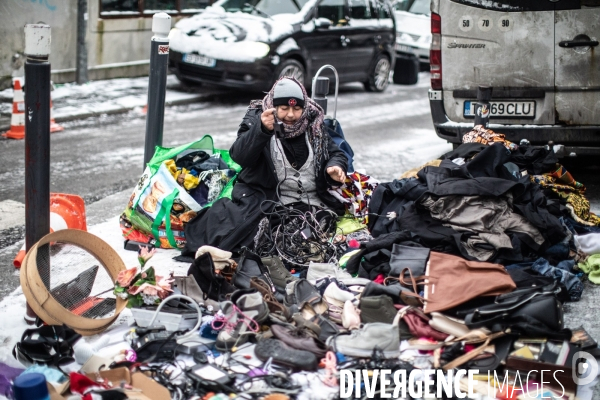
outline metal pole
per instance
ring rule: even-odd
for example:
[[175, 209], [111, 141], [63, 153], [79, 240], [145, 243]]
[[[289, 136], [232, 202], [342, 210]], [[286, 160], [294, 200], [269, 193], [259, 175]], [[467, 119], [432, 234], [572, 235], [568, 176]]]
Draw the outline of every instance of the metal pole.
[[339, 84], [339, 78], [336, 68], [331, 65], [327, 64], [319, 68], [319, 69], [313, 78], [312, 83], [312, 98], [315, 99], [316, 87], [320, 73], [325, 69], [328, 68], [332, 70], [334, 74], [336, 80], [334, 100], [335, 100], [334, 104], [333, 119], [335, 124], [336, 119], [337, 107], [337, 103]]
[[479, 86], [477, 93], [477, 102], [475, 105], [475, 111], [474, 126], [481, 125], [485, 128], [489, 127], [490, 107], [490, 102], [493, 88], [488, 86]]
[[[25, 28], [25, 53], [26, 57], [25, 68], [25, 107], [26, 111], [25, 126], [25, 196], [26, 222], [25, 226], [26, 246], [27, 252], [38, 241], [50, 231], [50, 74], [51, 70], [48, 58], [50, 53], [51, 33], [50, 26], [42, 24], [27, 24]], [[44, 283], [49, 287], [50, 283], [49, 268], [49, 263], [40, 263], [38, 269]], [[28, 306], [27, 315], [33, 319], [36, 315]], [[48, 251], [48, 247], [44, 245], [43, 251]]]
[[78, 0], [77, 11], [77, 37], [76, 60], [76, 82], [80, 85], [88, 82], [88, 73], [86, 35], [88, 14], [87, 7], [87, 0]]
[[329, 78], [325, 77], [317, 77], [314, 85], [313, 100], [323, 108], [325, 116], [327, 113], [327, 99], [326, 95], [328, 94], [329, 86]]
[[167, 13], [160, 13], [154, 14], [152, 28], [154, 35], [151, 40], [151, 45], [150, 66], [147, 108], [145, 145], [144, 158], [144, 163], [143, 170], [154, 154], [155, 146], [162, 146], [163, 134], [164, 114], [167, 72], [169, 52], [169, 40], [168, 36], [171, 26], [171, 18]]

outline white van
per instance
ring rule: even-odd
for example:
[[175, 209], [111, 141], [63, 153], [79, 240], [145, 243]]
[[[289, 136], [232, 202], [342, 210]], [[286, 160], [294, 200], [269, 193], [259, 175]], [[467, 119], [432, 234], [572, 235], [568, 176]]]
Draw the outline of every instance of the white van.
[[396, 20], [396, 41], [395, 45], [396, 57], [396, 62], [394, 72], [394, 83], [401, 84], [417, 84], [419, 71], [425, 70], [429, 70], [429, 58], [431, 38], [430, 29], [430, 0], [395, 0], [392, 3]]
[[600, 154], [600, 46], [600, 0], [431, 0], [431, 24], [432, 40], [430, 56], [431, 88], [429, 95], [433, 121], [438, 136], [454, 144], [461, 143], [462, 135], [473, 126], [473, 106], [479, 85], [492, 86], [490, 129], [506, 135], [507, 139], [517, 143], [524, 138], [535, 144], [563, 144], [566, 155]]

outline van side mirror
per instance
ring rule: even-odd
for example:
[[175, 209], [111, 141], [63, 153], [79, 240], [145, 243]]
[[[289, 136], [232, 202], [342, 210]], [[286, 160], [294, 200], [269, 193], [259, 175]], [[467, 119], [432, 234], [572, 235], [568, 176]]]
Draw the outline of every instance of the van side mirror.
[[315, 27], [319, 29], [328, 29], [332, 24], [330, 20], [326, 18], [322, 17], [315, 19]]

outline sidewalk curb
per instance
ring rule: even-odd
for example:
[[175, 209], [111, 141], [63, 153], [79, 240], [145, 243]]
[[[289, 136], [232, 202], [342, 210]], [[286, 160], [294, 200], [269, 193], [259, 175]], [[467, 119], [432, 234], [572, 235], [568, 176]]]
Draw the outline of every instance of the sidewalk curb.
[[[82, 119], [86, 119], [92, 117], [97, 117], [104, 114], [108, 115], [112, 115], [126, 113], [134, 110], [136, 106], [130, 107], [123, 107], [116, 109], [99, 112], [85, 112], [55, 117], [55, 121], [59, 123]], [[209, 93], [205, 94], [199, 94], [188, 98], [165, 101], [165, 105], [166, 107], [189, 104], [201, 101], [210, 101], [217, 93]], [[10, 123], [6, 125], [0, 125], [0, 133], [10, 129]]]

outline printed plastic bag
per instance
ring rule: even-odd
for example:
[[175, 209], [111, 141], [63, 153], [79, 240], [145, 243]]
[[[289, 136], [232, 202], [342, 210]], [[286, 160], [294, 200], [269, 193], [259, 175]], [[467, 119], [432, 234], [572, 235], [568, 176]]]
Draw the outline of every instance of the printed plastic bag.
[[154, 156], [149, 162], [131, 196], [127, 207], [120, 220], [121, 227], [125, 238], [139, 242], [150, 243], [161, 248], [181, 248], [185, 245], [184, 225], [194, 217], [201, 208], [209, 206], [220, 197], [230, 197], [234, 180], [241, 167], [230, 158], [228, 150], [214, 149], [212, 137], [206, 135], [200, 140], [174, 148], [157, 147]]

